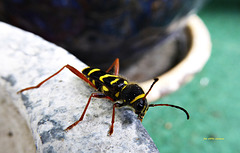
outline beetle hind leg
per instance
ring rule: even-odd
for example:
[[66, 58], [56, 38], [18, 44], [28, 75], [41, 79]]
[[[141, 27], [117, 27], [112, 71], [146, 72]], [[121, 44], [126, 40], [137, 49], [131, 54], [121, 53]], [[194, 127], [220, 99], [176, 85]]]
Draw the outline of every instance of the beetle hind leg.
[[117, 75], [118, 77], [119, 73], [119, 58], [116, 58], [112, 65], [110, 66], [106, 72], [108, 73], [110, 70], [114, 68], [114, 75]]

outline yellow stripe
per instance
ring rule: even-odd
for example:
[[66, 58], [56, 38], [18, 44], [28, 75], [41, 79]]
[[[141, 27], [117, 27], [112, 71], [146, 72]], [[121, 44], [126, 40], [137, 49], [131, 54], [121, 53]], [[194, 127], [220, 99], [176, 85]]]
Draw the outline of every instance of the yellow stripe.
[[128, 85], [124, 86], [121, 90], [122, 92], [126, 87]]
[[119, 93], [118, 91], [115, 95], [115, 97], [117, 97], [118, 99], [119, 95]]
[[96, 85], [95, 82], [95, 80], [92, 80], [92, 82], [95, 86]]
[[145, 95], [146, 94], [142, 94], [137, 96], [129, 103], [133, 103], [139, 99], [143, 98]]
[[99, 71], [101, 70], [99, 69], [91, 69], [93, 70], [89, 71], [88, 76], [94, 72]]
[[117, 77], [117, 76], [109, 74], [106, 74], [102, 76], [98, 79], [103, 82], [104, 82], [103, 79], [109, 77]]
[[83, 71], [87, 69], [91, 67], [89, 66], [85, 68], [81, 71]]
[[106, 86], [102, 86], [103, 91], [108, 92], [109, 90]]
[[120, 80], [118, 78], [110, 82], [111, 85], [117, 82], [118, 81]]

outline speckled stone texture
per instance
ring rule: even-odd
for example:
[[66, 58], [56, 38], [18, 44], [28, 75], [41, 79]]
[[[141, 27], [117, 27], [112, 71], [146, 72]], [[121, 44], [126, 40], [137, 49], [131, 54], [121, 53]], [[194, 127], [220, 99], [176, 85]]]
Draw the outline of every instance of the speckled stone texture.
[[[36, 145], [37, 152], [64, 152], [62, 153], [71, 152], [92, 152], [159, 152], [145, 129], [132, 111], [125, 108], [116, 109], [116, 114], [114, 128], [114, 133], [110, 136], [106, 136], [111, 122], [112, 110], [112, 103], [108, 100], [93, 98], [87, 111], [84, 120], [68, 132], [63, 130], [79, 119], [90, 95], [94, 90], [83, 81], [77, 77], [67, 69], [63, 70], [60, 74], [50, 80], [37, 89], [25, 91], [21, 94], [16, 94], [17, 91], [23, 88], [37, 84], [41, 81], [57, 71], [64, 65], [69, 64], [80, 70], [87, 66], [81, 62], [62, 48], [50, 43], [35, 35], [13, 27], [4, 23], [0, 23], [0, 88], [4, 88], [10, 96], [11, 100], [17, 108], [29, 127]], [[21, 139], [18, 141], [26, 141]]]

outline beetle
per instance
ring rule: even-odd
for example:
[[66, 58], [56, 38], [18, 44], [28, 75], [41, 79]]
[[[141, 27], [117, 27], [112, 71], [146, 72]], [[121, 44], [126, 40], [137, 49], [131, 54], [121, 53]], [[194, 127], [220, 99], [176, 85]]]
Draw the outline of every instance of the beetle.
[[[158, 80], [158, 78], [155, 78], [152, 84], [146, 94], [143, 90], [138, 84], [129, 82], [126, 78], [119, 76], [119, 59], [117, 58], [113, 63], [106, 71], [96, 68], [88, 67], [82, 70], [82, 73], [75, 68], [67, 64], [55, 73], [38, 84], [38, 85], [25, 88], [16, 93], [21, 93], [24, 91], [33, 89], [38, 88], [44, 83], [61, 72], [65, 68], [69, 69], [73, 73], [80, 78], [86, 82], [92, 87], [96, 89], [99, 92], [92, 93], [90, 96], [81, 116], [78, 120], [66, 128], [65, 131], [67, 131], [71, 129], [83, 120], [85, 114], [92, 98], [94, 97], [99, 98], [105, 98], [110, 100], [113, 102], [112, 119], [110, 128], [107, 135], [112, 135], [114, 126], [115, 110], [116, 107], [120, 107], [127, 106], [131, 107], [134, 112], [136, 113], [138, 118], [141, 122], [149, 108], [149, 107], [162, 106], [168, 106], [176, 108], [184, 111], [187, 116], [187, 119], [189, 119], [189, 115], [187, 111], [183, 108], [179, 106], [168, 104], [148, 104], [146, 97], [149, 93], [154, 85]], [[115, 71], [111, 74], [110, 71]]]

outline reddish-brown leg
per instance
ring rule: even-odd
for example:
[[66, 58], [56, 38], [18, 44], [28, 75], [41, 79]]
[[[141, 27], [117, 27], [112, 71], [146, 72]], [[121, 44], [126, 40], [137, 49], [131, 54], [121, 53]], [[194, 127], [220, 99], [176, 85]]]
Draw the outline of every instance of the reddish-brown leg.
[[67, 68], [73, 73], [86, 82], [96, 89], [97, 89], [95, 85], [84, 76], [83, 74], [73, 67], [69, 65], [66, 65], [64, 66], [58, 71], [49, 77], [38, 84], [38, 85], [26, 88], [19, 91], [16, 93], [20, 93], [27, 90], [38, 88], [44, 83], [61, 72], [64, 68]]
[[117, 107], [121, 107], [125, 105], [122, 103], [120, 103], [116, 102], [116, 104], [115, 102], [113, 106], [112, 119], [111, 124], [108, 134], [110, 137], [112, 135], [114, 126], [115, 116], [115, 108]]
[[119, 60], [117, 57], [111, 66], [110, 66], [106, 72], [108, 73], [114, 66], [114, 75], [117, 75], [118, 77], [119, 73]]
[[64, 130], [67, 131], [71, 129], [75, 126], [81, 121], [82, 121], [89, 105], [92, 97], [101, 98], [105, 98], [111, 100], [112, 101], [114, 100], [110, 97], [105, 95], [106, 94], [100, 93], [92, 93], [88, 100], [88, 101], [82, 114], [78, 121], [75, 122]]
[[113, 106], [112, 119], [111, 125], [109, 130], [108, 135], [111, 136], [113, 132], [114, 125], [115, 115], [115, 108], [117, 104], [116, 102]]

